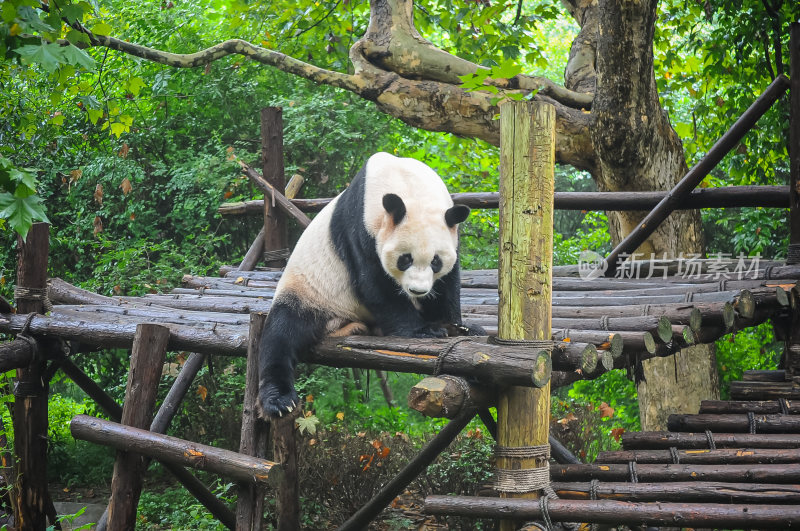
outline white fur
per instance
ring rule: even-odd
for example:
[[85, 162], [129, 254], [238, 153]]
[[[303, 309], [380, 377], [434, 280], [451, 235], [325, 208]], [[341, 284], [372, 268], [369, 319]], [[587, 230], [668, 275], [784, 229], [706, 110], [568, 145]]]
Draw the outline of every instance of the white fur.
[[[387, 153], [377, 153], [368, 160], [366, 167], [364, 209], [364, 223], [367, 230], [376, 240], [376, 250], [385, 271], [393, 277], [403, 291], [418, 306], [417, 298], [429, 294], [435, 280], [449, 272], [453, 267], [457, 258], [457, 230], [446, 225], [444, 214], [453, 204], [445, 185], [436, 173], [426, 165], [414, 159], [396, 157]], [[359, 302], [352, 287], [344, 264], [335, 251], [329, 235], [330, 222], [338, 199], [337, 197], [318, 214], [300, 237], [277, 287], [275, 300], [279, 300], [284, 292], [289, 292], [300, 298], [305, 305], [327, 311], [338, 317], [328, 322], [328, 332], [333, 331], [350, 321], [371, 321], [371, 315]], [[406, 208], [406, 217], [396, 227], [383, 206], [383, 196], [389, 193], [397, 194], [404, 201]], [[397, 269], [397, 258], [406, 253], [413, 255], [414, 264], [404, 272]], [[429, 264], [437, 254], [443, 263], [440, 273], [434, 274]]]
[[299, 297], [307, 306], [327, 311], [340, 318], [329, 321], [327, 329], [328, 333], [336, 330], [349, 321], [370, 321], [371, 317], [368, 311], [359, 304], [354, 291], [348, 280], [348, 274], [344, 264], [337, 254], [329, 237], [329, 227], [338, 197], [320, 211], [298, 240], [276, 289], [275, 299], [278, 300], [283, 292], [287, 291]]
[[[368, 160], [366, 170], [365, 203], [364, 222], [368, 231], [376, 240], [376, 251], [384, 268], [412, 300], [428, 295], [435, 281], [449, 272], [455, 264], [458, 238], [456, 229], [448, 227], [444, 218], [445, 212], [454, 205], [444, 182], [430, 167], [415, 159], [399, 158], [387, 153], [377, 153]], [[406, 205], [406, 216], [397, 227], [390, 216], [382, 205], [383, 196], [390, 193], [398, 195]], [[414, 261], [412, 266], [404, 272], [397, 269], [397, 258], [406, 253], [411, 254]], [[436, 254], [443, 262], [443, 268], [435, 275], [429, 265]]]

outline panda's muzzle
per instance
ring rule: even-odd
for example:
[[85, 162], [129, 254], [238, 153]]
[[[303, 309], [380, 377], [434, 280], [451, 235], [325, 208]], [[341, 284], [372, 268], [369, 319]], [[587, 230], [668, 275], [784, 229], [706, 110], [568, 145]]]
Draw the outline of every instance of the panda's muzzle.
[[430, 290], [418, 290], [411, 288], [410, 287], [408, 291], [412, 294], [416, 296], [423, 296], [428, 294]]

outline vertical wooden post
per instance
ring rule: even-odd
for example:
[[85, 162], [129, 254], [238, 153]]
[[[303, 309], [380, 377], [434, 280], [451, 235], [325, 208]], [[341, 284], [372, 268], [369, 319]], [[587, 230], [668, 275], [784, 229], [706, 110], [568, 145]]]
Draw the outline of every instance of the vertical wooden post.
[[273, 461], [280, 463], [283, 473], [278, 490], [277, 503], [278, 531], [300, 531], [299, 481], [298, 472], [297, 449], [295, 437], [295, 420], [303, 408], [299, 407], [290, 414], [277, 419], [272, 419], [271, 427], [273, 439]]
[[[793, 264], [800, 263], [800, 22], [795, 22], [790, 25], [790, 126], [788, 152], [789, 150], [790, 182], [789, 190], [790, 198], [790, 210], [789, 214], [790, 236], [787, 258], [787, 264]], [[800, 308], [793, 303], [791, 314], [790, 326], [787, 334], [783, 364], [788, 373], [794, 376], [800, 374]]]
[[[13, 498], [16, 525], [18, 529], [43, 531], [47, 528], [46, 513], [49, 496], [47, 488], [47, 445], [48, 423], [47, 383], [43, 381], [42, 374], [45, 368], [44, 353], [39, 352], [27, 368], [17, 370], [17, 381], [15, 385], [15, 399], [13, 416], [15, 461], [14, 476], [15, 488]], [[49, 249], [49, 224], [36, 222], [31, 228], [25, 240], [18, 238], [19, 251], [17, 275], [18, 291], [15, 295], [18, 314], [43, 313], [44, 306], [41, 292], [35, 291], [46, 289], [47, 268]]]
[[[246, 375], [246, 384], [243, 407], [241, 435], [239, 453], [251, 456], [266, 457], [269, 426], [266, 422], [258, 418], [256, 405], [258, 397], [259, 377], [258, 354], [258, 347], [266, 317], [266, 313], [255, 312], [250, 314], [250, 321]], [[236, 531], [260, 531], [262, 527], [264, 489], [253, 482], [240, 484], [238, 490], [238, 498], [236, 512]]]
[[[535, 102], [511, 102], [501, 105], [500, 204], [501, 241], [500, 245], [499, 280], [498, 336], [502, 339], [547, 340], [551, 339], [551, 302], [552, 280], [555, 109], [552, 105]], [[513, 387], [500, 394], [498, 405], [498, 445], [508, 447], [548, 445], [550, 408], [550, 383], [540, 389]], [[501, 469], [528, 469], [544, 466], [545, 459], [498, 457], [496, 466]], [[500, 493], [505, 497], [536, 498], [538, 493], [514, 494]], [[503, 521], [500, 529], [515, 529], [513, 522]]]
[[[283, 132], [282, 107], [269, 107], [261, 109], [262, 166], [263, 178], [278, 190], [285, 190], [285, 185], [283, 150]], [[264, 203], [264, 239], [263, 250], [266, 252], [286, 249], [288, 244], [285, 215], [272, 202], [271, 197], [266, 193]], [[284, 259], [266, 261], [267, 267], [281, 267], [286, 264]]]
[[794, 22], [790, 26], [790, 128], [788, 149], [789, 153], [790, 177], [790, 238], [787, 262], [791, 264], [800, 263], [800, 22]]
[[[137, 325], [133, 343], [130, 368], [123, 407], [121, 423], [130, 426], [147, 430], [150, 426], [170, 333], [167, 327], [155, 324], [142, 323]], [[137, 509], [145, 470], [145, 459], [140, 455], [118, 450], [116, 458], [111, 488], [111, 497], [108, 509], [107, 528], [111, 530], [135, 530]]]

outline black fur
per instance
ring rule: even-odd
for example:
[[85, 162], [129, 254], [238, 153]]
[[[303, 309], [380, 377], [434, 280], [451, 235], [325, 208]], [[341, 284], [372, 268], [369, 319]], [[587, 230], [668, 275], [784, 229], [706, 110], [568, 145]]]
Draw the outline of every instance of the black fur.
[[262, 417], [277, 417], [299, 405], [298, 397], [294, 387], [294, 372], [298, 358], [322, 338], [327, 322], [330, 317], [305, 305], [296, 296], [286, 293], [272, 305], [267, 318], [259, 346], [259, 405]]
[[470, 212], [470, 208], [464, 205], [454, 205], [445, 212], [445, 220], [447, 224], [451, 228], [460, 223], [466, 220]]
[[395, 194], [386, 194], [382, 199], [382, 203], [386, 211], [392, 215], [394, 224], [396, 225], [400, 223], [405, 216], [406, 212], [406, 208], [402, 198], [401, 198]]

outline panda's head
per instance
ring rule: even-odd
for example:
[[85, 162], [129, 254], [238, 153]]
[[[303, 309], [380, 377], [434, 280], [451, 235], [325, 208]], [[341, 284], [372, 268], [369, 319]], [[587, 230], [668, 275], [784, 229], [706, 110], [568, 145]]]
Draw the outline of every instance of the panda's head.
[[470, 211], [468, 207], [461, 205], [443, 204], [407, 205], [400, 196], [393, 193], [386, 193], [382, 198], [385, 220], [376, 238], [377, 248], [383, 268], [396, 282], [405, 294], [413, 300], [435, 294], [433, 290], [434, 282], [450, 272], [456, 263], [458, 242], [457, 225], [466, 219]]

